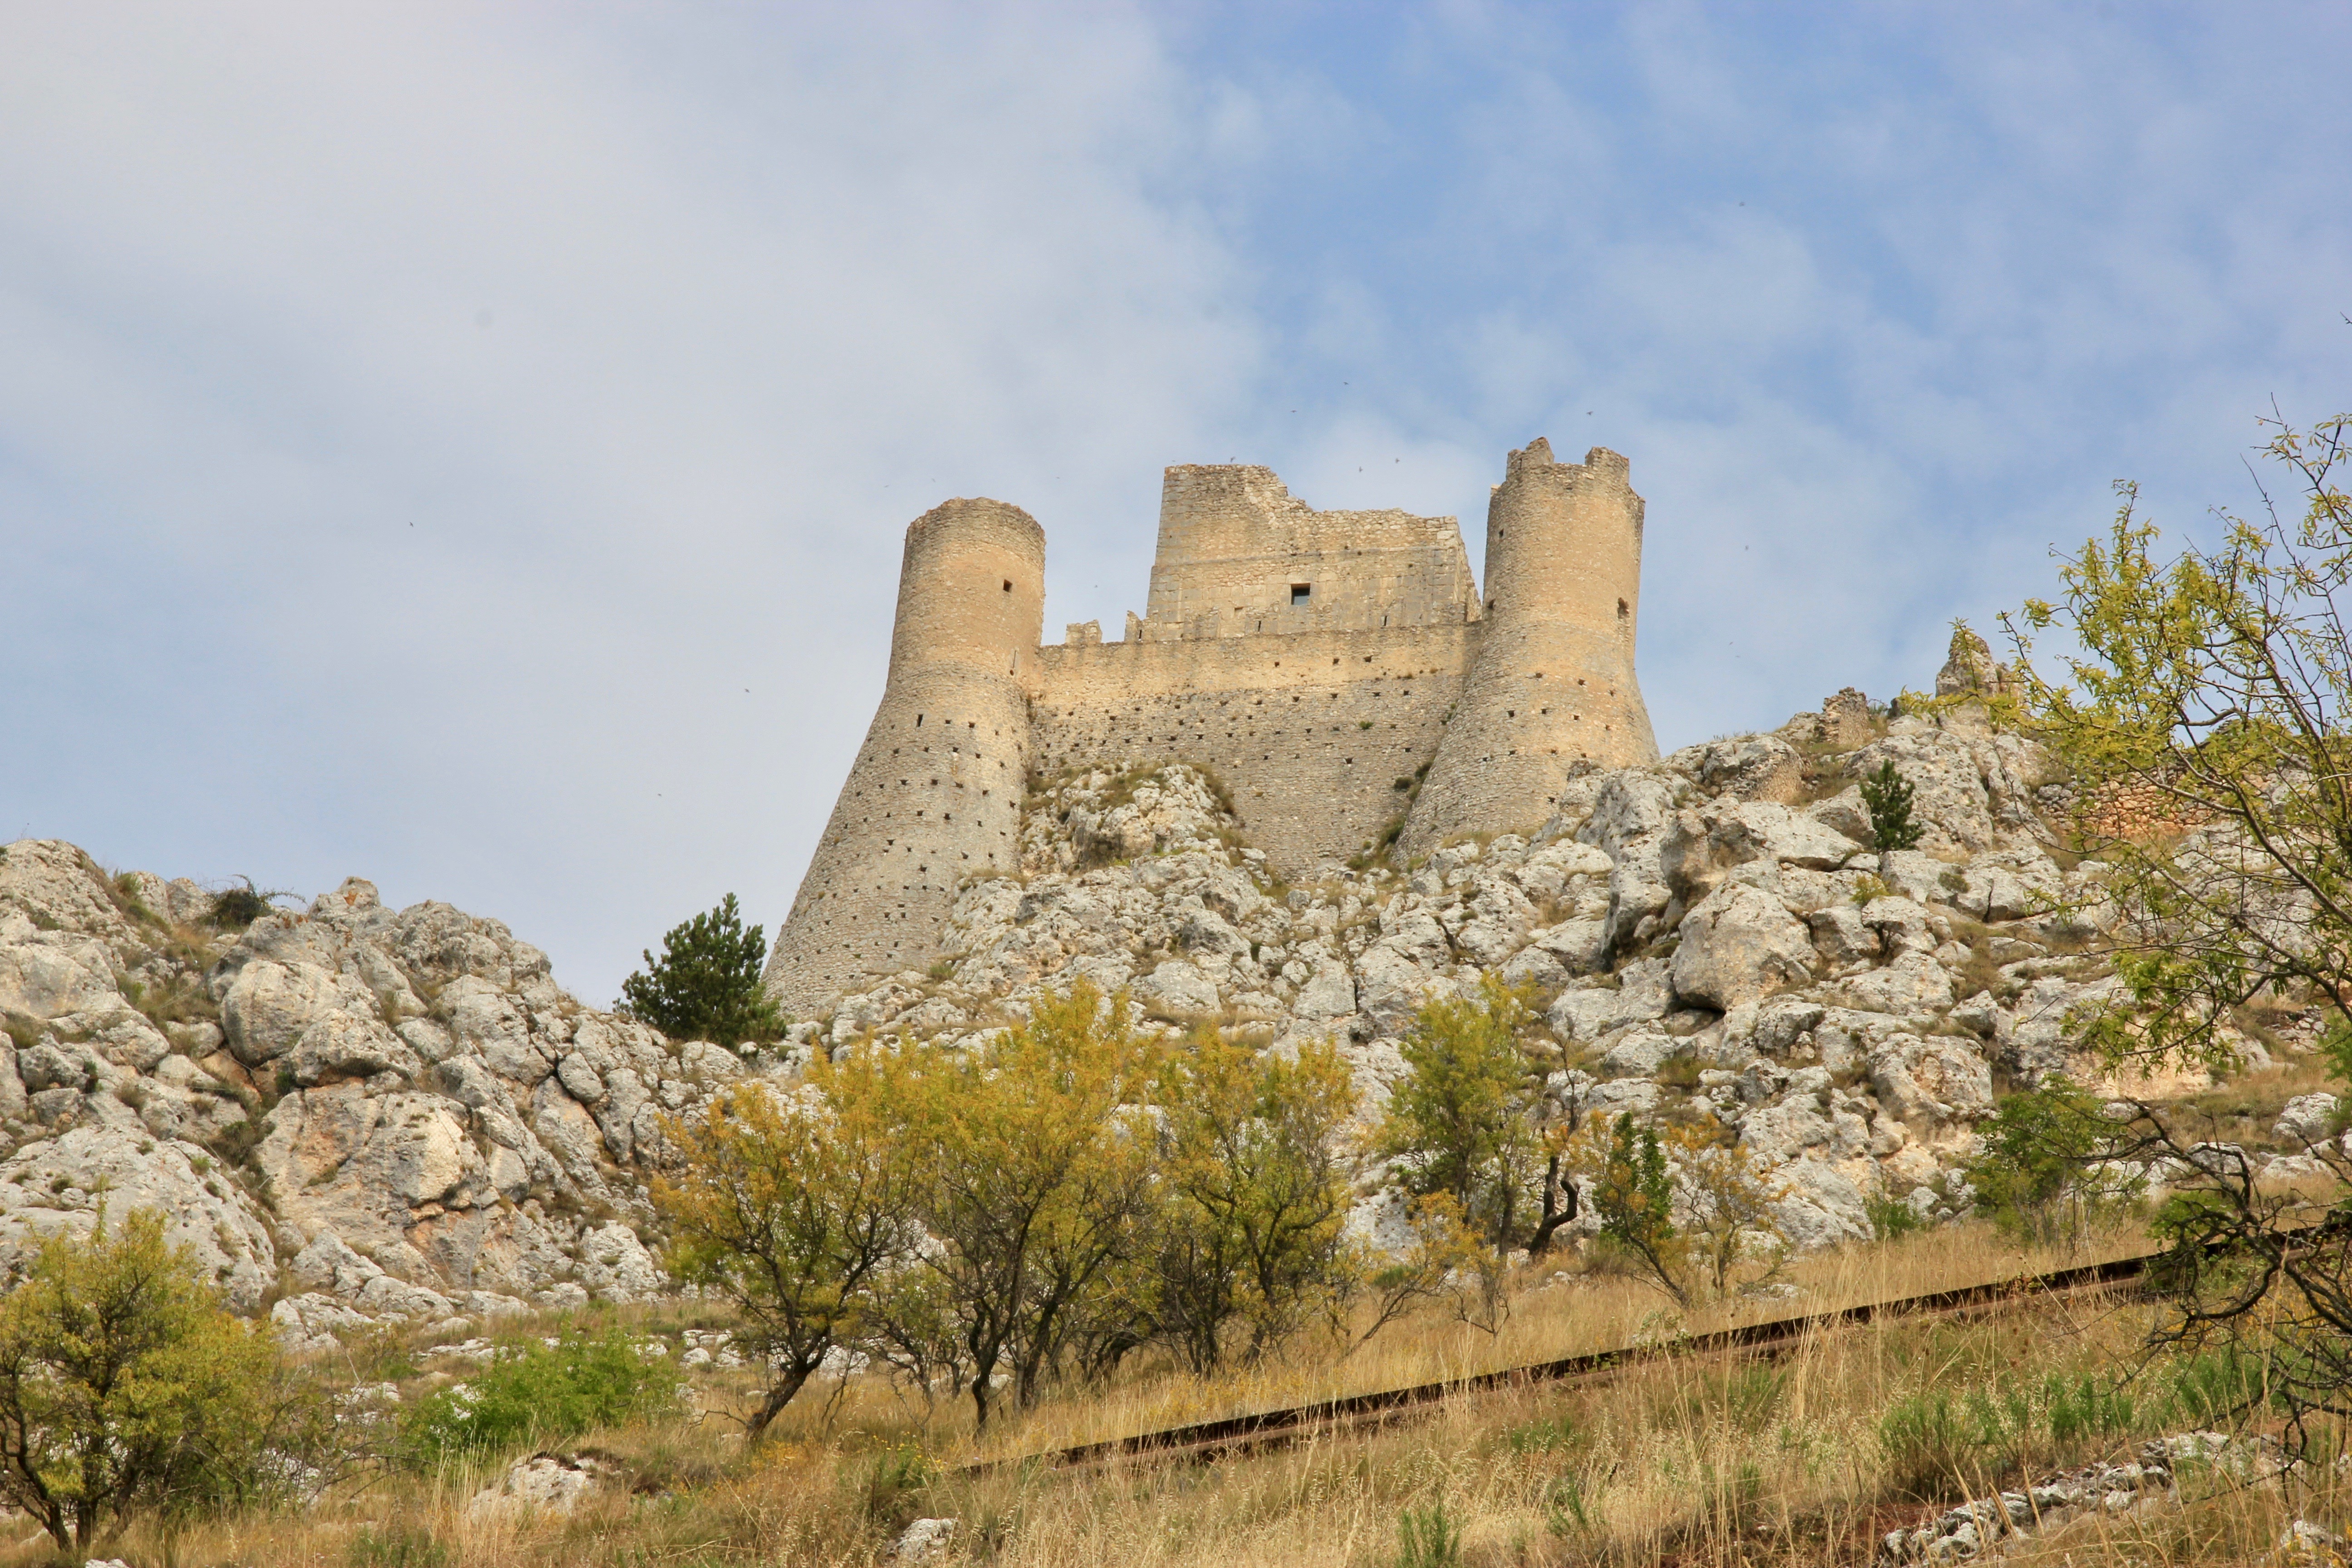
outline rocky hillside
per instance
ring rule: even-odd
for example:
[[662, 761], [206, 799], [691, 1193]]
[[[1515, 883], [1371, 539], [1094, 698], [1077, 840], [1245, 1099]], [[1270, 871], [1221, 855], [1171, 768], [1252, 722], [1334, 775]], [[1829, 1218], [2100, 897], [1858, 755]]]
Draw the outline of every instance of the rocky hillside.
[[[1957, 1164], [1975, 1151], [1974, 1125], [1992, 1111], [1996, 1073], [2023, 1083], [2066, 1065], [2065, 1015], [2114, 984], [2094, 946], [2096, 907], [2067, 918], [2052, 911], [2096, 888], [2097, 864], [2061, 867], [2046, 813], [2061, 804], [2033, 744], [1988, 727], [1980, 707], [1877, 721], [1852, 690], [1780, 730], [1688, 747], [1651, 766], [1584, 773], [1538, 833], [1454, 844], [1409, 871], [1368, 865], [1286, 887], [1242, 840], [1211, 779], [1181, 765], [1139, 774], [1096, 769], [1046, 783], [1029, 800], [1023, 877], [972, 884], [961, 898], [949, 942], [957, 958], [844, 1000], [832, 1018], [793, 1032], [837, 1047], [869, 1033], [943, 1046], [1021, 1016], [1038, 993], [1083, 976], [1108, 991], [1122, 986], [1167, 1029], [1207, 1019], [1282, 1045], [1325, 1035], [1339, 1040], [1372, 1104], [1404, 1066], [1397, 1047], [1423, 997], [1473, 986], [1488, 971], [1540, 988], [1566, 1066], [1550, 1082], [1565, 1110], [1706, 1109], [1787, 1184], [1781, 1226], [1804, 1247], [1871, 1235], [1865, 1199], [1893, 1196], [1931, 1219], [1965, 1205]], [[1915, 787], [1919, 847], [1877, 854], [1856, 780], [1891, 761]]]
[[[875, 1036], [945, 1047], [1021, 1018], [1039, 993], [1085, 976], [1172, 1032], [1206, 1019], [1276, 1047], [1312, 1037], [1338, 1038], [1373, 1106], [1402, 1067], [1398, 1045], [1421, 1001], [1494, 973], [1539, 988], [1563, 1062], [1549, 1086], [1566, 1110], [1709, 1110], [1787, 1182], [1782, 1227], [1808, 1247], [1869, 1234], [1865, 1198], [1884, 1194], [1935, 1218], [1961, 1203], [1957, 1173], [2001, 1073], [2022, 1082], [2065, 1065], [2064, 1016], [2113, 983], [2051, 899], [2095, 887], [2096, 865], [2061, 866], [2034, 748], [1986, 727], [1980, 709], [1877, 721], [1851, 691], [1776, 731], [1692, 746], [1654, 765], [1582, 774], [1539, 832], [1452, 845], [1410, 870], [1369, 865], [1286, 886], [1245, 844], [1213, 781], [1192, 768], [1086, 772], [1040, 784], [1027, 802], [1022, 876], [971, 884], [958, 903], [948, 961], [845, 999], [773, 1052], [740, 1057], [586, 1007], [554, 984], [546, 957], [498, 923], [430, 902], [395, 912], [356, 879], [297, 911], [240, 909], [190, 882], [103, 871], [70, 844], [26, 840], [0, 852], [0, 1265], [50, 1228], [88, 1226], [100, 1205], [159, 1206], [241, 1308], [270, 1310], [296, 1344], [318, 1344], [372, 1316], [439, 1321], [658, 1290], [645, 1178], [664, 1152], [660, 1120], [742, 1073], [789, 1074], [806, 1052]], [[1916, 786], [1917, 849], [1875, 854], [1854, 780], [1891, 760]], [[1361, 1219], [1379, 1235], [1388, 1207], [1369, 1171]]]
[[220, 929], [236, 901], [140, 872], [110, 877], [71, 844], [25, 840], [0, 849], [0, 1005], [10, 1038], [0, 1055], [0, 1255], [15, 1260], [39, 1232], [88, 1226], [100, 1205], [163, 1207], [175, 1241], [192, 1247], [240, 1309], [271, 1308], [299, 1344], [372, 1316], [439, 1318], [644, 1296], [662, 1280], [638, 1234], [650, 1217], [641, 1172], [659, 1138], [658, 1113], [688, 1108], [746, 1063], [705, 1044], [675, 1045], [646, 1027], [582, 1005], [551, 980], [547, 957], [502, 926], [431, 901], [394, 912], [356, 878], [298, 912], [268, 910], [238, 930]]

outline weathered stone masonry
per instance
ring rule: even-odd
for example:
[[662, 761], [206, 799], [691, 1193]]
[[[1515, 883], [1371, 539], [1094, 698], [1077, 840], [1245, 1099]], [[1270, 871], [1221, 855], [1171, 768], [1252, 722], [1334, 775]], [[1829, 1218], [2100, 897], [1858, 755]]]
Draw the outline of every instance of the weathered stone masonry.
[[803, 1013], [877, 977], [929, 963], [963, 879], [1016, 869], [1020, 805], [1027, 770], [1094, 763], [1130, 766], [1182, 761], [1207, 765], [1227, 783], [1240, 820], [1278, 868], [1296, 873], [1360, 850], [1412, 804], [1400, 842], [1411, 853], [1465, 833], [1529, 827], [1548, 816], [1571, 766], [1653, 761], [1657, 753], [1633, 668], [1643, 508], [1622, 456], [1596, 447], [1580, 466], [1558, 463], [1541, 438], [1512, 455], [1490, 503], [1486, 598], [1477, 594], [1455, 521], [1396, 511], [1315, 511], [1260, 466], [1179, 466], [1167, 470], [1147, 616], [1129, 615], [1124, 641], [1104, 643], [1097, 623], [1072, 624], [1062, 646], [1042, 647], [1044, 531], [1024, 511], [992, 500], [951, 500], [908, 528], [888, 678], [881, 703], [772, 955], [766, 983], [789, 1008]]

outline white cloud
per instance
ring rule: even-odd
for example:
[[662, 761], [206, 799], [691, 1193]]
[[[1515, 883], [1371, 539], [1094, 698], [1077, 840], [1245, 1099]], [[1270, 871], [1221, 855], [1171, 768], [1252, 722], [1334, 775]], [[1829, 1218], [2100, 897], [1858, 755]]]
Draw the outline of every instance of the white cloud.
[[1048, 512], [1059, 561], [1084, 560], [1098, 510], [1130, 510], [1171, 448], [1198, 445], [1253, 369], [1256, 347], [1219, 237], [1151, 187], [1188, 139], [1181, 82], [1132, 16], [980, 16], [948, 7], [877, 30], [864, 13], [772, 31], [747, 18], [670, 31], [654, 56], [624, 13], [527, 24], [461, 8], [279, 6], [205, 17], [89, 7], [19, 9], [0, 27], [12, 88], [0, 95], [0, 406], [12, 526], [41, 542], [46, 592], [19, 630], [47, 649], [33, 822], [130, 862], [310, 887], [372, 871], [395, 900], [441, 896], [509, 920], [593, 996], [608, 994], [643, 942], [731, 887], [770, 922], [780, 917], [870, 707], [905, 521], [949, 493], [998, 493]]
[[993, 494], [1031, 508], [1050, 533], [1048, 627], [1140, 607], [1162, 464], [1266, 461], [1311, 503], [1457, 514], [1475, 559], [1503, 452], [1534, 437], [1625, 451], [1650, 505], [1642, 673], [1664, 742], [1771, 721], [1850, 681], [1880, 695], [1931, 677], [1953, 615], [1979, 622], [2049, 580], [2045, 549], [2100, 525], [2112, 477], [2137, 474], [2168, 524], [2246, 493], [2236, 462], [2271, 395], [2305, 418], [2344, 404], [2351, 198], [2327, 114], [2349, 23], [2325, 6], [2085, 16], [2038, 8], [1746, 14], [1680, 5], [1602, 13], [1459, 1], [1335, 26], [1314, 8], [307, 6], [254, 3], [195, 11], [77, 5], [0, 13], [0, 516], [10, 576], [9, 765], [0, 829], [68, 835], [121, 862], [316, 889], [349, 871], [505, 918], [599, 998], [664, 926], [736, 889], [756, 920], [780, 919], [877, 695], [904, 523], [949, 494]]

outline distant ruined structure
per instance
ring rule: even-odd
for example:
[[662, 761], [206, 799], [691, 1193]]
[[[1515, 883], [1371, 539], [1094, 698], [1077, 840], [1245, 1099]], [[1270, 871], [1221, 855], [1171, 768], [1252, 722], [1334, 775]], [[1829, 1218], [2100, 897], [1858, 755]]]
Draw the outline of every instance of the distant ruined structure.
[[1627, 458], [1601, 447], [1563, 465], [1541, 438], [1509, 455], [1505, 480], [1492, 491], [1483, 603], [1454, 518], [1309, 509], [1263, 466], [1178, 466], [1167, 469], [1146, 616], [1129, 615], [1123, 641], [1105, 643], [1097, 622], [1069, 625], [1062, 646], [1041, 646], [1045, 537], [1022, 509], [989, 499], [947, 500], [908, 528], [888, 675], [880, 705], [772, 952], [765, 983], [788, 1008], [802, 1015], [877, 978], [928, 964], [964, 881], [1018, 871], [1020, 815], [1027, 776], [1075, 765], [1202, 764], [1223, 779], [1255, 845], [1288, 875], [1364, 850], [1403, 814], [1399, 847], [1409, 856], [1467, 833], [1531, 828], [1548, 818], [1571, 767], [1618, 767], [1658, 756], [1633, 670], [1643, 503], [1630, 487]]

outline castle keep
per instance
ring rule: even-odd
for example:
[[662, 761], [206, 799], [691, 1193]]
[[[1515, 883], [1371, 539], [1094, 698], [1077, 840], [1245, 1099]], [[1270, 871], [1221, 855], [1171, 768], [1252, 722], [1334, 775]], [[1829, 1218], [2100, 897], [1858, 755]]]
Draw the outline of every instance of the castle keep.
[[1560, 464], [1542, 438], [1512, 454], [1490, 500], [1484, 600], [1472, 578], [1456, 520], [1387, 511], [1318, 511], [1295, 500], [1269, 468], [1186, 465], [1167, 469], [1146, 616], [1128, 615], [1123, 640], [1105, 643], [1097, 622], [1069, 625], [1063, 645], [1042, 647], [1044, 531], [1020, 508], [991, 500], [950, 500], [908, 528], [887, 679], [879, 707], [769, 961], [767, 986], [795, 1013], [931, 959], [962, 882], [1018, 870], [1019, 815], [1027, 774], [1077, 764], [1202, 763], [1223, 779], [1254, 842], [1287, 874], [1357, 853], [1406, 810], [1401, 847], [1414, 854], [1464, 833], [1531, 828], [1548, 817], [1571, 765], [1620, 766], [1657, 757], [1633, 665], [1643, 506], [1622, 455], [1594, 447], [1581, 464]]

